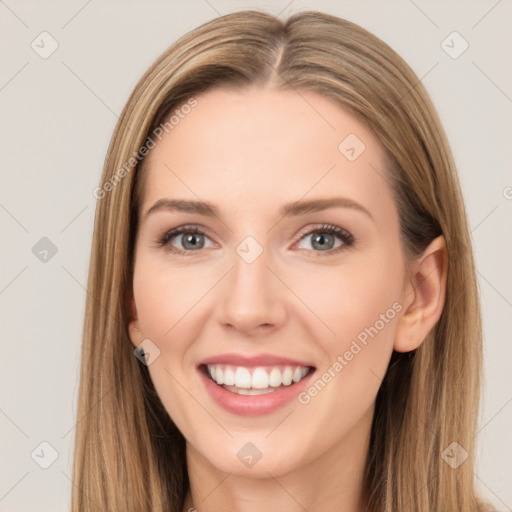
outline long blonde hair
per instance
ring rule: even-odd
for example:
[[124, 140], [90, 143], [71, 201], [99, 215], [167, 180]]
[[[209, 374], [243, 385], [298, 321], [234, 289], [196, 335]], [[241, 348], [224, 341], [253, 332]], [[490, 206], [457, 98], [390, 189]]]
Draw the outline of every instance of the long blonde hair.
[[[242, 11], [219, 17], [186, 34], [161, 55], [138, 82], [118, 121], [107, 153], [99, 190], [92, 245], [85, 316], [74, 458], [72, 511], [180, 512], [189, 485], [184, 439], [164, 409], [143, 364], [135, 356], [128, 332], [129, 313], [127, 303], [132, 284], [133, 260], [142, 187], [140, 148], [147, 144], [151, 134], [179, 106], [209, 88], [218, 86], [241, 87], [255, 83], [283, 89], [314, 91], [333, 99], [373, 130], [389, 154], [388, 168], [400, 219], [402, 245], [406, 256], [419, 255], [436, 236], [444, 234], [449, 258], [446, 299], [442, 316], [418, 350], [404, 354], [394, 352], [377, 398], [365, 473], [368, 511], [463, 512], [484, 510], [474, 490], [473, 472], [481, 372], [481, 320], [471, 242], [455, 164], [443, 128], [429, 96], [413, 71], [388, 45], [356, 24], [320, 12], [299, 12], [284, 22], [260, 11]], [[442, 452], [455, 441], [469, 456], [457, 469], [443, 460]]]

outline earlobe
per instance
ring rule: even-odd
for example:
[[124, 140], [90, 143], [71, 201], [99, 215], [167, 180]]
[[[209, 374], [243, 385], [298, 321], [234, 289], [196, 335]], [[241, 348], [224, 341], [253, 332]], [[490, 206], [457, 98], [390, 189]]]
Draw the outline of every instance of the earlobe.
[[141, 338], [139, 329], [134, 323], [130, 322], [129, 329], [129, 333], [130, 339], [133, 345], [136, 347], [140, 344], [140, 340]]
[[138, 346], [141, 340], [139, 323], [134, 297], [131, 291], [126, 301], [127, 303], [127, 309], [129, 313], [129, 322], [128, 327], [130, 339], [132, 343], [136, 346]]
[[414, 263], [411, 267], [411, 274], [408, 279], [407, 285], [402, 298], [404, 309], [398, 320], [394, 348], [398, 352], [408, 352], [418, 348], [438, 321], [442, 313], [445, 301], [448, 266], [448, 257], [444, 237], [441, 235], [432, 241], [421, 256]]

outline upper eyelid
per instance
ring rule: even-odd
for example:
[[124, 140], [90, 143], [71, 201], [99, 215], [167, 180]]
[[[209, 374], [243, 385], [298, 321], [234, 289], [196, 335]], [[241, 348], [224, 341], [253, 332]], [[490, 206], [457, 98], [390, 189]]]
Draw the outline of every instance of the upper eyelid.
[[[353, 244], [355, 240], [354, 235], [344, 227], [329, 223], [318, 223], [316, 225], [309, 225], [301, 229], [298, 234], [294, 244], [300, 242], [305, 236], [309, 236], [317, 229], [320, 233], [323, 230], [328, 230], [328, 225], [335, 229], [339, 232], [333, 231], [331, 234], [341, 239], [345, 236], [351, 239]], [[170, 244], [173, 239], [181, 235], [186, 234], [189, 232], [197, 232], [197, 234], [201, 234], [208, 237], [214, 244], [218, 244], [210, 237], [208, 228], [198, 224], [186, 224], [166, 230], [159, 239], [163, 238], [174, 231], [177, 231], [170, 235], [166, 243]], [[190, 253], [194, 251], [186, 251]]]
[[[191, 231], [193, 232], [197, 230], [198, 234], [203, 234], [209, 236], [210, 230], [202, 225], [196, 224], [187, 224], [185, 225], [177, 226], [173, 228], [163, 230], [162, 237], [169, 233], [176, 232], [173, 236], [177, 236], [184, 233]], [[299, 235], [303, 235], [308, 234], [316, 229], [328, 229], [327, 226], [331, 226], [342, 231], [346, 232], [347, 234], [351, 234], [349, 230], [341, 226], [337, 226], [336, 224], [328, 223], [317, 223], [313, 223], [313, 225], [309, 225], [303, 228], [298, 231]]]

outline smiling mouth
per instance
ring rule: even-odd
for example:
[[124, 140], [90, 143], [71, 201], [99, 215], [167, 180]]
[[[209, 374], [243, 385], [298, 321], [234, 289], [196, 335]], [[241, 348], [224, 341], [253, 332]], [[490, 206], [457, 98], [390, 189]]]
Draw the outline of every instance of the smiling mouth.
[[259, 395], [268, 394], [283, 389], [289, 388], [298, 383], [313, 372], [316, 368], [312, 366], [301, 366], [279, 365], [264, 367], [245, 367], [229, 365], [210, 365], [202, 364], [198, 368], [203, 374], [217, 385], [228, 391], [242, 395]]

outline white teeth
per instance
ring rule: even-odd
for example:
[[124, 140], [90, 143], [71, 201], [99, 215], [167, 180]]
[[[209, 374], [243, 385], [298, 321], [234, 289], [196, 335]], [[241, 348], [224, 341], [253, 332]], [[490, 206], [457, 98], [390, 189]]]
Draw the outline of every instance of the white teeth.
[[278, 368], [274, 367], [271, 371], [269, 377], [269, 385], [273, 387], [277, 387], [281, 385], [282, 383], [281, 375], [281, 371]]
[[293, 380], [295, 383], [300, 381], [302, 377], [301, 368], [299, 367], [297, 367], [294, 372], [293, 375]]
[[267, 394], [272, 392], [276, 390], [276, 388], [256, 389], [248, 389], [238, 388], [234, 386], [226, 386], [224, 385], [223, 387], [228, 390], [235, 393], [243, 395], [258, 395]]
[[252, 374], [251, 385], [252, 389], [264, 389], [269, 387], [269, 377], [266, 371], [262, 368], [256, 368]]
[[[309, 368], [300, 366], [296, 367], [287, 366], [257, 367], [252, 369], [252, 376], [250, 370], [246, 367], [238, 367], [227, 365], [207, 365], [207, 370], [212, 379], [218, 384], [227, 388], [231, 387], [235, 389], [250, 390], [273, 390], [281, 386], [288, 386], [301, 380], [308, 374]], [[243, 392], [240, 394], [263, 394], [261, 393], [247, 393]]]
[[235, 374], [232, 368], [228, 367], [226, 367], [224, 371], [223, 380], [224, 378], [224, 384], [227, 385], [234, 385], [235, 383]]
[[[243, 367], [237, 367], [235, 374], [235, 381], [234, 385], [238, 388], [247, 388], [247, 389], [251, 388], [251, 375], [248, 369]], [[221, 383], [217, 380], [217, 384], [223, 384]]]
[[282, 383], [287, 386], [291, 384], [293, 375], [292, 370], [290, 367], [286, 367], [282, 375]]

